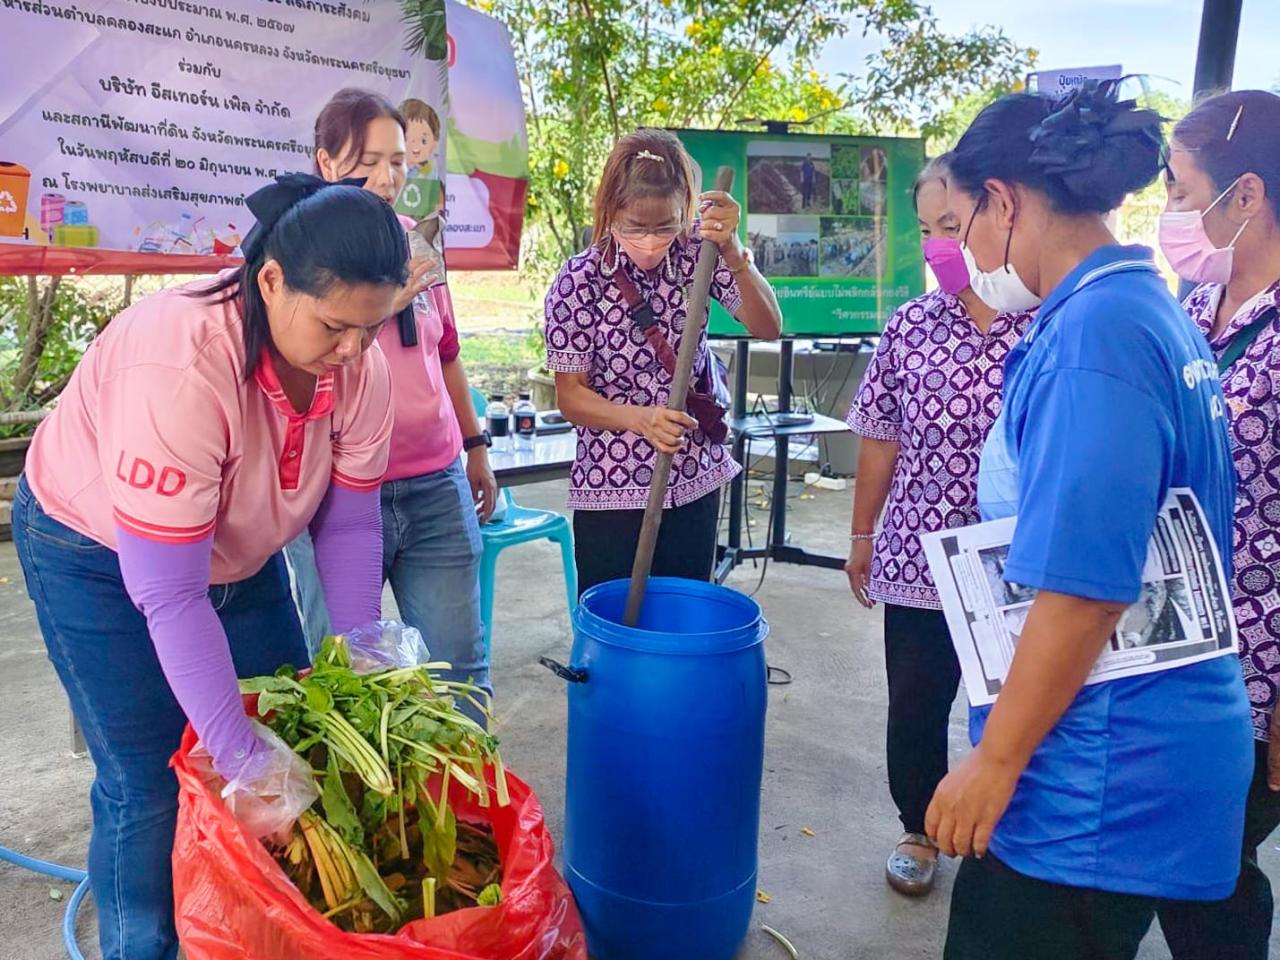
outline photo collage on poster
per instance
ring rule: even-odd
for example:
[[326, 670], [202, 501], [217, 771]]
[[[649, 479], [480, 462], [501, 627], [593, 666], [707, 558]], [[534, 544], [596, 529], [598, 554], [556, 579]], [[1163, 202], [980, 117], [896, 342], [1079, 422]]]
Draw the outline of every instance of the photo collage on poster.
[[747, 231], [756, 265], [765, 277], [876, 279], [885, 275], [887, 256], [887, 157], [881, 148], [836, 142], [761, 140], [747, 143]]

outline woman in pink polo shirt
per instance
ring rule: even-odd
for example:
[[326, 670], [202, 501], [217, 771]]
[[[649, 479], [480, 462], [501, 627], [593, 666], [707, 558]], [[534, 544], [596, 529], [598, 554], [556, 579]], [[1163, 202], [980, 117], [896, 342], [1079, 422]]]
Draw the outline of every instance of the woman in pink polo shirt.
[[[481, 430], [470, 397], [470, 388], [459, 355], [459, 344], [447, 286], [429, 279], [443, 272], [431, 257], [416, 257], [410, 264], [411, 280], [393, 304], [396, 320], [385, 325], [378, 339], [392, 373], [395, 416], [390, 458], [381, 497], [384, 535], [383, 577], [390, 582], [402, 621], [421, 630], [434, 659], [452, 663], [448, 676], [491, 690], [480, 609], [479, 568], [482, 546], [479, 524], [490, 518], [498, 489], [487, 459], [488, 436]], [[316, 171], [330, 182], [345, 177], [364, 178], [364, 187], [392, 204], [406, 181], [405, 119], [388, 100], [373, 92], [347, 88], [336, 94], [316, 118]], [[306, 533], [286, 549], [308, 644], [315, 651], [330, 626]], [[458, 457], [466, 449], [465, 467]]]
[[388, 366], [379, 348], [369, 349], [407, 278], [408, 243], [391, 207], [364, 190], [291, 173], [246, 200], [258, 222], [244, 242], [245, 264], [215, 281], [162, 291], [123, 311], [88, 349], [53, 414], [36, 433], [13, 507], [14, 541], [49, 654], [82, 728], [96, 769], [88, 866], [105, 960], [168, 960], [176, 956], [170, 866], [178, 787], [167, 764], [189, 719], [231, 788], [262, 792], [265, 771], [282, 759], [244, 714], [236, 677], [271, 673], [282, 664], [308, 661], [279, 550], [305, 528], [311, 531], [333, 623], [345, 629], [380, 616], [381, 524], [378, 490], [387, 462], [392, 415]]

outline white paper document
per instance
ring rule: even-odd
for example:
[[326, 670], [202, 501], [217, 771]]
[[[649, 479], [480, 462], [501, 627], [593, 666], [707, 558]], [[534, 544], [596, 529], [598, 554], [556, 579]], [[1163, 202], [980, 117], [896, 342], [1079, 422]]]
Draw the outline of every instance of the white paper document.
[[[1091, 684], [1174, 668], [1216, 657], [1237, 654], [1237, 637], [1228, 584], [1219, 550], [1198, 500], [1190, 489], [1172, 489], [1157, 517], [1145, 564], [1141, 599], [1125, 612], [1085, 683]], [[923, 535], [922, 542], [942, 603], [971, 704], [978, 706], [993, 704], [1001, 690], [1036, 591], [1004, 582], [1004, 568], [1016, 525], [1016, 517]]]

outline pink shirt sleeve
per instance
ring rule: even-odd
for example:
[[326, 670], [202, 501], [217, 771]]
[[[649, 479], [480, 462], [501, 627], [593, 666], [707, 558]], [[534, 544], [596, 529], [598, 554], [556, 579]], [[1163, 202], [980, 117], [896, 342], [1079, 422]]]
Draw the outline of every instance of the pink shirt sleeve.
[[352, 379], [351, 393], [343, 398], [340, 410], [335, 412], [334, 429], [332, 479], [335, 484], [356, 491], [374, 490], [381, 484], [387, 468], [393, 417], [390, 375], [386, 358], [376, 342], [360, 359], [359, 372]]
[[440, 284], [433, 287], [428, 291], [431, 301], [442, 321], [443, 333], [438, 348], [441, 361], [447, 363], [457, 359], [460, 353], [460, 344], [451, 296], [447, 284]]
[[118, 525], [138, 537], [164, 543], [195, 543], [212, 534], [219, 505], [222, 470], [227, 454], [229, 429], [223, 409], [210, 385], [195, 372], [148, 364], [123, 368], [101, 385], [98, 416], [98, 450], [101, 468]]

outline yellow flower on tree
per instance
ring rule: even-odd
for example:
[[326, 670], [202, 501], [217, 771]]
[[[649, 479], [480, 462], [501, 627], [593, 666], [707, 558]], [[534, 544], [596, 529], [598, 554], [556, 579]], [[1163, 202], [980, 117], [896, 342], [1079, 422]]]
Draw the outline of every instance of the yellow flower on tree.
[[704, 28], [702, 24], [696, 21], [689, 24], [686, 28], [686, 35], [692, 39], [696, 39], [704, 33]]
[[808, 112], [802, 107], [798, 105], [792, 107], [788, 114], [787, 119], [796, 122], [801, 122], [808, 119]]
[[655, 111], [665, 114], [671, 110], [670, 105], [666, 99], [660, 97], [655, 99], [652, 106]]
[[553, 167], [553, 174], [556, 179], [562, 179], [568, 175], [571, 167], [561, 158], [557, 159]]

